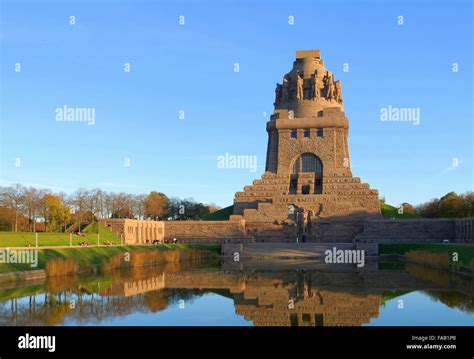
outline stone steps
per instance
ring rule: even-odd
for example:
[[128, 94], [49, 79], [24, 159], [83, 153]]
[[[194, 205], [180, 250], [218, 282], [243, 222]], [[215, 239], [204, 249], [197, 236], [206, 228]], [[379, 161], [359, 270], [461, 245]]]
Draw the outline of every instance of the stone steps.
[[[331, 198], [335, 202], [345, 202], [349, 205], [353, 199], [361, 199], [358, 197], [378, 196], [378, 191], [370, 189], [360, 189], [358, 190], [351, 190], [334, 192], [328, 191], [323, 191], [323, 194], [295, 195], [291, 195], [286, 193], [264, 192], [237, 192], [235, 196], [240, 202], [250, 201], [254, 201], [258, 199], [266, 199], [279, 197], [280, 198], [287, 198], [289, 203], [293, 202], [296, 197], [301, 198], [305, 198], [309, 200], [320, 202], [324, 202], [327, 198]], [[281, 202], [280, 200], [275, 203]]]
[[249, 186], [245, 186], [244, 188], [244, 192], [251, 192], [266, 191], [266, 192], [270, 191], [274, 192], [278, 191], [283, 192], [288, 192], [288, 189], [290, 185], [289, 183], [288, 183], [284, 185], [264, 186], [266, 185]]
[[339, 180], [331, 179], [327, 178], [323, 178], [322, 183], [325, 184], [350, 183], [363, 183], [357, 178], [343, 178]]
[[[273, 185], [265, 185], [261, 184], [255, 185], [248, 185], [244, 187], [244, 192], [258, 192], [262, 191], [269, 192], [269, 191], [276, 192], [288, 192], [290, 184], [288, 180], [287, 183], [283, 184]], [[336, 190], [340, 189], [344, 190], [345, 189], [349, 190], [356, 189], [370, 189], [369, 184], [363, 183], [329, 183], [327, 184], [323, 184], [323, 189], [327, 189]], [[308, 183], [314, 185], [314, 181], [310, 181], [312, 182]]]

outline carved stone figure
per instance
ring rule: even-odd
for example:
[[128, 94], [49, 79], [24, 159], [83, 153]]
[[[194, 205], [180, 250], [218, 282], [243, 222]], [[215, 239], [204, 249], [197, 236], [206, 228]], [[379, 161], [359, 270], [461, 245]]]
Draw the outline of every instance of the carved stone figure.
[[297, 93], [296, 86], [296, 80], [294, 80], [290, 77], [288, 77], [289, 89], [289, 99], [290, 101], [294, 101], [296, 97], [296, 91]]
[[317, 70], [316, 71], [315, 69], [314, 74], [311, 75], [311, 93], [310, 95], [311, 99], [314, 99], [319, 97], [319, 82]]
[[299, 74], [297, 74], [296, 83], [296, 100], [300, 101], [301, 100], [303, 99], [303, 86], [304, 82], [303, 77]]
[[286, 103], [287, 102], [289, 101], [290, 97], [289, 80], [288, 75], [285, 75], [283, 79], [282, 92], [282, 101]]
[[276, 85], [275, 94], [275, 106], [279, 106], [281, 102], [282, 96], [282, 85], [277, 83]]
[[334, 99], [334, 83], [332, 75], [331, 74], [330, 76], [328, 71], [325, 77], [325, 89], [326, 93], [325, 98], [330, 101]]
[[340, 80], [339, 80], [335, 82], [335, 86], [334, 95], [335, 99], [338, 103], [342, 103], [342, 86]]

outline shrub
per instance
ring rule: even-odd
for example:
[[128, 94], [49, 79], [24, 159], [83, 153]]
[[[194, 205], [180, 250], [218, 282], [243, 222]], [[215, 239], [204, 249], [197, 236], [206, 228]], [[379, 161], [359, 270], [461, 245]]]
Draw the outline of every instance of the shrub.
[[47, 276], [52, 276], [69, 275], [74, 274], [79, 272], [80, 266], [73, 258], [69, 257], [66, 259], [55, 259], [49, 260], [46, 264], [46, 268], [45, 268]]
[[406, 259], [413, 262], [417, 263], [433, 265], [438, 267], [445, 268], [449, 268], [449, 255], [447, 252], [441, 253], [437, 253], [426, 251], [410, 251], [405, 254]]

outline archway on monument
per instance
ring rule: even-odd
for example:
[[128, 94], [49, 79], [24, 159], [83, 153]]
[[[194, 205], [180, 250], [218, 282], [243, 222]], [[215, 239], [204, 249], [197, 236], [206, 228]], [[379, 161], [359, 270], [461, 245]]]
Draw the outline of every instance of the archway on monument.
[[[322, 194], [322, 186], [323, 166], [320, 158], [312, 153], [303, 153], [292, 162], [290, 181], [289, 194]], [[314, 185], [311, 185], [307, 178], [301, 180], [300, 175], [303, 173], [314, 173]]]

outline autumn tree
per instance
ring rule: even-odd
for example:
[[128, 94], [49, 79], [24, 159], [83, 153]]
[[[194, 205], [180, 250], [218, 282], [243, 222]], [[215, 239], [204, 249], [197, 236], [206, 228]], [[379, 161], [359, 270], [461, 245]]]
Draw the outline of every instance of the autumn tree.
[[462, 217], [470, 217], [474, 216], [474, 192], [466, 192], [465, 194], [461, 195], [462, 201], [463, 201], [462, 208]]
[[153, 190], [146, 198], [144, 208], [145, 206], [145, 217], [154, 219], [152, 220], [157, 220], [161, 219], [166, 215], [168, 203], [168, 198], [162, 193], [157, 192]]
[[441, 198], [439, 202], [439, 217], [446, 218], [455, 217], [459, 217], [462, 209], [462, 198], [458, 196], [455, 192], [450, 192]]
[[402, 206], [403, 212], [403, 213], [410, 214], [416, 214], [416, 210], [414, 206], [409, 203], [405, 202], [400, 206]]
[[22, 209], [24, 205], [25, 195], [26, 188], [20, 184], [15, 184], [8, 187], [3, 188], [0, 192], [0, 201], [4, 207], [10, 208], [12, 212], [13, 216], [12, 230], [17, 233], [18, 229], [18, 218]]
[[69, 214], [69, 208], [64, 206], [61, 198], [57, 195], [50, 194], [46, 194], [42, 199], [43, 205], [42, 204], [43, 211], [42, 215], [45, 221], [49, 226], [50, 232], [56, 227], [58, 223], [60, 224]]

